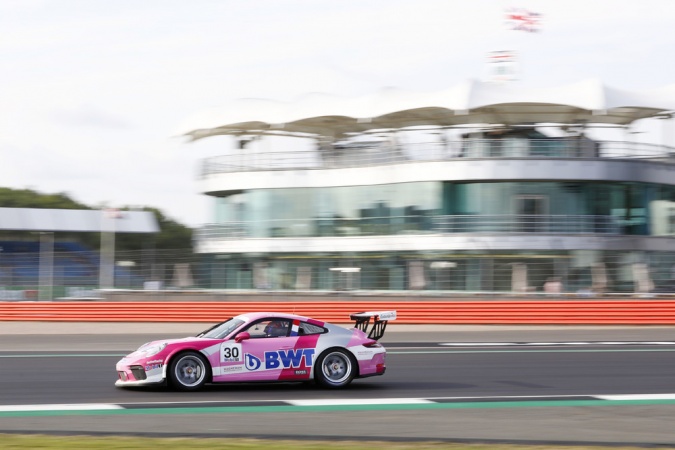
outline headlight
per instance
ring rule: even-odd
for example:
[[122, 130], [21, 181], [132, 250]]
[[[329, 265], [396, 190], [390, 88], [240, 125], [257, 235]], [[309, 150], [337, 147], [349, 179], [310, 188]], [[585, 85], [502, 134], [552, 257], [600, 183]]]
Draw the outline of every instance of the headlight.
[[167, 343], [163, 343], [161, 344], [157, 344], [147, 347], [143, 346], [136, 351], [136, 354], [148, 357], [155, 355], [162, 351], [167, 345]]

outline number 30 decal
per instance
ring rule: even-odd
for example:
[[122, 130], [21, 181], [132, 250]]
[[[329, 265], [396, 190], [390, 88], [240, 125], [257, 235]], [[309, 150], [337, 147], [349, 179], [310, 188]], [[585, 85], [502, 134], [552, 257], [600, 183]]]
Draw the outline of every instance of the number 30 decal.
[[242, 357], [241, 344], [235, 343], [222, 343], [220, 351], [220, 363], [228, 363], [237, 362], [241, 363], [243, 361]]

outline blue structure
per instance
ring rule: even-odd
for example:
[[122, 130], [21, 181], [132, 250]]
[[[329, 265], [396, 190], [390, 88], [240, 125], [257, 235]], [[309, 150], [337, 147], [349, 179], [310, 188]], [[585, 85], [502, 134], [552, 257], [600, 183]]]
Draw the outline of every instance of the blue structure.
[[[52, 299], [55, 287], [114, 287], [116, 278], [122, 279], [127, 286], [134, 284], [140, 285], [142, 281], [133, 276], [127, 268], [121, 267], [115, 262], [114, 237], [116, 233], [157, 233], [159, 229], [154, 213], [145, 211], [87, 210], [12, 208], [0, 208], [0, 231], [29, 231], [39, 234], [39, 241], [0, 241], [0, 288], [40, 290], [40, 299]], [[61, 232], [95, 232], [101, 235], [101, 252], [95, 252], [76, 242], [60, 241], [55, 237]]]
[[[54, 245], [54, 256], [53, 269], [57, 285], [72, 286], [96, 286], [98, 282], [98, 270], [100, 259], [99, 254], [77, 242], [64, 242], [56, 241]], [[40, 241], [0, 241], [0, 286], [37, 286], [40, 272]]]

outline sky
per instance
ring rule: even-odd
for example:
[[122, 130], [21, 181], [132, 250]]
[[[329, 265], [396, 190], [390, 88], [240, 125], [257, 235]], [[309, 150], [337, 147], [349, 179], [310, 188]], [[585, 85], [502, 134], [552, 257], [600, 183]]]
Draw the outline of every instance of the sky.
[[[549, 87], [595, 78], [613, 87], [631, 90], [651, 89], [675, 84], [675, 0], [512, 0], [212, 0], [0, 0], [0, 187], [64, 194], [91, 207], [152, 206], [184, 225], [198, 227], [213, 221], [213, 200], [199, 192], [197, 177], [201, 159], [225, 153], [232, 140], [211, 138], [191, 143], [176, 133], [191, 115], [236, 99], [252, 97], [288, 101], [313, 91], [346, 96], [364, 95], [388, 87], [434, 92], [483, 75], [487, 52], [509, 50], [518, 52], [521, 78], [515, 84], [525, 87]], [[542, 14], [540, 32], [511, 31], [504, 25], [505, 9], [516, 6]]]

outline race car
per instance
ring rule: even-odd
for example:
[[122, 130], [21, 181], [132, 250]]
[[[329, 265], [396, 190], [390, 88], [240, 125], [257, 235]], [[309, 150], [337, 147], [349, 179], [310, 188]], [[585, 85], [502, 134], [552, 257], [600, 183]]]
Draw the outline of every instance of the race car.
[[118, 377], [115, 386], [126, 387], [166, 383], [178, 390], [191, 391], [198, 390], [208, 383], [246, 382], [263, 381], [269, 382], [314, 381], [328, 388], [343, 388], [354, 379], [385, 374], [386, 349], [377, 342], [384, 334], [388, 321], [396, 319], [396, 311], [375, 311], [351, 314], [349, 318], [356, 323], [351, 329], [293, 314], [262, 312], [242, 314], [217, 324], [194, 337], [160, 340], [147, 343], [134, 352], [121, 359], [116, 366]]

